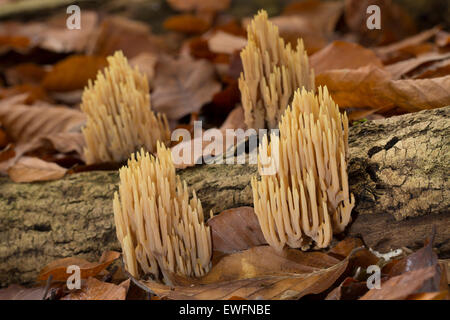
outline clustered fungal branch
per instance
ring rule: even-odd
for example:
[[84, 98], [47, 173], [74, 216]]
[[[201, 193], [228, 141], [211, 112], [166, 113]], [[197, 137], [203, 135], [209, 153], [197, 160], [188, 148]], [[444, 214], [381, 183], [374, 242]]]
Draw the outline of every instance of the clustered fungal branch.
[[109, 66], [103, 72], [99, 71], [93, 84], [91, 80], [83, 92], [81, 109], [87, 116], [87, 122], [83, 132], [86, 142], [86, 146], [84, 151], [86, 164], [109, 162], [119, 162], [128, 159], [130, 155], [141, 147], [150, 152], [154, 152], [157, 140], [168, 144], [170, 140], [170, 133], [166, 117], [160, 114], [155, 115], [151, 110], [148, 80], [145, 74], [140, 73], [137, 68], [133, 69], [122, 52], [118, 51], [114, 55], [107, 58]]
[[[258, 159], [258, 165], [262, 180], [252, 179], [252, 185], [255, 211], [267, 242], [277, 250], [282, 250], [284, 246], [306, 249], [313, 243], [319, 248], [327, 247], [330, 243], [334, 233], [341, 232], [350, 221], [351, 211], [354, 206], [354, 197], [349, 191], [347, 172], [348, 146], [348, 119], [346, 114], [341, 114], [338, 107], [331, 98], [326, 88], [319, 87], [317, 95], [304, 89], [295, 91], [292, 106], [287, 108], [279, 123], [280, 135], [272, 134], [269, 143], [266, 135], [263, 139]], [[267, 163], [268, 155], [273, 159], [278, 157], [276, 174], [263, 175], [264, 167]]]
[[248, 43], [241, 53], [243, 65], [243, 71], [239, 80], [239, 84], [245, 116], [245, 122], [248, 128], [260, 129], [265, 128], [272, 129], [276, 127], [295, 90], [304, 87], [308, 90], [314, 90], [315, 86], [314, 73], [310, 69], [307, 55], [302, 39], [299, 39], [295, 50], [279, 36], [278, 27], [269, 22], [267, 12], [262, 9], [254, 18], [247, 28], [248, 38]]
[[162, 144], [158, 143], [157, 148], [157, 158], [143, 151], [132, 156], [127, 165], [120, 169], [120, 180], [119, 191], [115, 193], [113, 205], [117, 236], [121, 244], [126, 268], [134, 277], [138, 277], [141, 272], [152, 275], [156, 280], [161, 278], [170, 285], [170, 274], [176, 274], [191, 277], [200, 277], [210, 270], [212, 249], [210, 229], [204, 222], [204, 217], [201, 202], [193, 191], [193, 197], [189, 200], [188, 189], [185, 181], [181, 182], [179, 177], [175, 172], [171, 151]]

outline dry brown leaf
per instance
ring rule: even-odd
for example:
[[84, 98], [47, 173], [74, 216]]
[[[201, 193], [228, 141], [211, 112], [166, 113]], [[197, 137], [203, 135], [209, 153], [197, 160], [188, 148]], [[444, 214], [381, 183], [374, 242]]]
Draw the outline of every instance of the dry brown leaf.
[[144, 23], [117, 16], [112, 16], [104, 19], [98, 30], [97, 34], [92, 38], [87, 52], [92, 55], [103, 56], [111, 55], [118, 50], [122, 50], [125, 56], [130, 59], [144, 52], [155, 54], [166, 50], [164, 42], [162, 39], [152, 34], [148, 25]]
[[183, 14], [181, 15], [171, 16], [164, 21], [164, 28], [171, 31], [188, 34], [197, 34], [206, 32], [210, 26], [208, 22], [194, 15], [190, 14]]
[[55, 163], [47, 162], [35, 157], [21, 157], [17, 162], [8, 169], [8, 174], [11, 180], [17, 183], [33, 182], [40, 181], [45, 181], [56, 180], [62, 178], [68, 170], [60, 166]]
[[246, 38], [239, 36], [233, 35], [222, 31], [218, 31], [208, 39], [208, 46], [210, 51], [214, 53], [219, 53], [232, 54], [237, 51], [239, 51], [245, 46], [247, 42]]
[[382, 68], [383, 64], [373, 51], [365, 48], [357, 44], [343, 41], [335, 41], [326, 47], [312, 55], [310, 58], [310, 66], [313, 68], [316, 75], [328, 70], [339, 69], [356, 69], [370, 64]]
[[11, 97], [22, 94], [27, 94], [27, 98], [24, 101], [25, 104], [32, 104], [38, 101], [43, 101], [52, 102], [50, 97], [48, 96], [46, 91], [39, 85], [28, 83], [17, 85], [9, 87], [2, 89], [0, 87], [0, 99], [5, 98]]
[[259, 299], [273, 299], [277, 300], [298, 299], [308, 294], [318, 294], [328, 289], [340, 276], [345, 270], [348, 263], [347, 259], [340, 261], [321, 252], [303, 252], [291, 249], [286, 249], [279, 254], [269, 246], [260, 246], [225, 256], [216, 264], [212, 268], [206, 276], [197, 280], [181, 281], [184, 285], [168, 286], [151, 281], [141, 281], [142, 284], [148, 287], [150, 291], [161, 297], [172, 299], [190, 299], [227, 300], [234, 296], [250, 300]]
[[61, 153], [67, 153], [76, 152], [84, 160], [84, 154], [85, 140], [83, 134], [80, 132], [62, 132], [60, 133], [52, 134], [41, 138], [42, 143], [45, 144], [46, 142], [50, 143], [52, 149], [57, 151]]
[[[403, 38], [416, 32], [416, 28], [413, 20], [402, 7], [391, 0], [345, 0], [345, 19], [348, 26], [351, 31], [359, 35], [360, 41], [366, 45], [373, 45], [393, 42]], [[367, 27], [366, 20], [368, 19], [367, 8], [371, 5], [376, 5], [380, 8], [381, 14], [381, 29], [376, 29], [372, 30]]]
[[43, 300], [46, 289], [45, 287], [26, 288], [22, 286], [15, 284], [11, 284], [8, 288], [0, 289], [0, 300]]
[[183, 56], [177, 60], [175, 60], [168, 56], [162, 56], [157, 66], [154, 84], [154, 90], [151, 96], [152, 108], [157, 111], [165, 113], [170, 120], [177, 120], [184, 116], [194, 112], [198, 112], [203, 105], [211, 101], [213, 96], [221, 89], [221, 84], [216, 80], [214, 67], [208, 60], [194, 60], [189, 57]]
[[434, 292], [439, 291], [439, 281], [436, 283], [435, 279], [438, 274], [438, 270], [436, 266], [430, 266], [430, 267], [419, 269], [412, 271], [406, 272], [398, 276], [393, 277], [381, 284], [381, 289], [371, 289], [359, 300], [400, 300], [405, 299], [409, 296], [415, 294], [427, 292]]
[[80, 269], [80, 275], [82, 279], [86, 279], [98, 275], [102, 271], [107, 268], [110, 264], [120, 257], [120, 253], [112, 251], [106, 251], [102, 256], [99, 261], [100, 262], [92, 263], [80, 258], [65, 258], [56, 260], [52, 262], [43, 268], [38, 276], [37, 281], [46, 281], [51, 274], [54, 281], [66, 281], [71, 274], [67, 274], [67, 267], [71, 265], [77, 265]]
[[254, 247], [267, 244], [262, 233], [257, 217], [252, 207], [240, 207], [223, 211], [208, 221], [211, 231], [213, 247], [213, 251], [218, 251], [224, 253], [232, 253], [232, 252], [245, 250]]
[[450, 74], [450, 59], [445, 60], [434, 63], [430, 65], [426, 65], [414, 71], [409, 74], [410, 78], [415, 79], [420, 79], [431, 78], [442, 77]]
[[22, 63], [9, 68], [5, 71], [5, 75], [8, 85], [18, 85], [27, 83], [28, 84], [40, 84], [47, 72], [45, 68], [36, 64], [32, 63]]
[[445, 47], [449, 45], [450, 45], [450, 33], [442, 30], [436, 34], [435, 43], [440, 47]]
[[423, 65], [431, 62], [435, 62], [445, 60], [450, 58], [450, 53], [443, 54], [435, 53], [428, 54], [422, 55], [418, 57], [398, 62], [390, 65], [386, 67], [386, 70], [390, 72], [394, 79], [400, 79], [404, 77], [409, 73], [413, 71]]
[[374, 48], [375, 53], [380, 57], [384, 64], [389, 64], [412, 57], [411, 51], [412, 49], [421, 45], [426, 41], [433, 37], [439, 32], [440, 28], [435, 26], [434, 28], [427, 30], [410, 37], [404, 39], [398, 42], [385, 46]]
[[221, 11], [226, 9], [230, 6], [231, 0], [166, 0], [173, 9], [181, 11], [194, 11], [192, 10], [212, 12]]
[[[68, 29], [66, 24], [67, 18], [66, 14], [56, 16], [45, 22], [30, 22], [26, 23], [10, 22], [0, 24], [0, 38], [7, 36], [22, 39], [21, 41], [16, 40], [15, 43], [19, 42], [22, 48], [27, 49], [37, 47], [54, 52], [60, 53], [77, 52], [81, 52], [85, 50], [89, 39], [93, 32], [97, 23], [98, 19], [97, 13], [90, 11], [84, 10], [81, 16], [81, 29]], [[0, 53], [5, 51], [1, 49], [1, 40], [0, 43]], [[28, 45], [26, 45], [25, 39], [28, 39]]]
[[98, 71], [107, 65], [106, 59], [105, 57], [78, 55], [73, 55], [55, 64], [50, 72], [45, 75], [42, 84], [45, 89], [49, 91], [65, 92], [83, 89], [88, 83], [89, 78], [90, 79], [94, 80]]
[[85, 121], [86, 117], [81, 111], [60, 106], [29, 106], [21, 104], [24, 100], [24, 96], [18, 96], [0, 101], [0, 121], [9, 137], [16, 143], [28, 143], [40, 137], [65, 132], [78, 132]]
[[367, 107], [376, 108], [390, 108], [399, 107], [410, 112], [442, 107], [450, 105], [450, 76], [430, 79], [412, 80], [391, 80], [391, 74], [385, 70], [371, 65], [353, 70], [333, 70], [322, 73], [316, 77], [316, 85], [327, 86], [330, 93], [334, 100], [341, 107], [348, 107], [363, 108]]
[[125, 282], [118, 285], [113, 284], [100, 281], [92, 277], [90, 277], [86, 282], [86, 283], [82, 285], [81, 289], [70, 293], [62, 298], [61, 300], [125, 300], [127, 293], [130, 281], [126, 280]]
[[244, 119], [244, 111], [242, 107], [243, 106], [238, 106], [231, 111], [224, 122], [220, 128], [221, 131], [225, 134], [227, 129], [237, 130], [238, 129], [245, 129], [246, 127]]

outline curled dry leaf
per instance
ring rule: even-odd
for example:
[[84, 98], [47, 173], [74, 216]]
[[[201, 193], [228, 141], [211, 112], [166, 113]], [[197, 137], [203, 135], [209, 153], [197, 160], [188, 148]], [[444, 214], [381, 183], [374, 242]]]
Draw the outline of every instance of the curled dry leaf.
[[369, 65], [373, 65], [377, 67], [383, 67], [383, 64], [373, 51], [365, 48], [357, 44], [343, 41], [335, 41], [321, 50], [313, 54], [310, 58], [310, 64], [316, 75], [323, 73], [325, 71], [336, 69], [357, 69]]
[[98, 275], [102, 271], [107, 268], [110, 264], [120, 257], [120, 253], [112, 251], [106, 251], [102, 256], [99, 261], [95, 263], [86, 261], [86, 260], [79, 258], [72, 258], [72, 257], [55, 260], [43, 268], [38, 276], [37, 281], [46, 281], [51, 274], [54, 281], [66, 281], [71, 274], [67, 274], [67, 267], [71, 265], [76, 265], [80, 267], [80, 275], [82, 279], [86, 279]]
[[122, 283], [118, 285], [113, 284], [100, 281], [92, 277], [90, 277], [82, 286], [80, 290], [74, 291], [63, 297], [61, 300], [125, 300], [128, 291], [130, 280], [127, 280]]
[[55, 180], [62, 178], [68, 170], [60, 166], [55, 163], [45, 161], [35, 157], [21, 157], [9, 168], [7, 172], [12, 181], [19, 183], [42, 181], [46, 181]]
[[403, 78], [408, 74], [412, 72], [416, 69], [425, 64], [442, 61], [450, 59], [450, 53], [441, 54], [437, 53], [432, 53], [426, 54], [420, 56], [416, 58], [409, 59], [392, 64], [386, 67], [386, 70], [390, 72], [395, 80]]
[[257, 217], [252, 207], [240, 207], [227, 210], [224, 211], [210, 219], [207, 224], [210, 226], [211, 230], [213, 250], [225, 253], [230, 253], [244, 250], [261, 245], [267, 244], [262, 233]]
[[45, 89], [49, 91], [65, 92], [83, 89], [88, 83], [89, 79], [94, 79], [98, 71], [107, 65], [106, 58], [97, 56], [73, 55], [55, 64], [50, 72], [45, 75], [42, 84]]
[[388, 71], [371, 65], [353, 70], [344, 69], [327, 71], [321, 74], [316, 77], [316, 85], [327, 86], [330, 93], [336, 103], [341, 107], [349, 107], [362, 108], [366, 107], [377, 108], [381, 107], [386, 109], [390, 108], [399, 107], [407, 111], [411, 112], [442, 107], [450, 105], [450, 76], [429, 79], [411, 80], [392, 80], [392, 76]]
[[279, 253], [274, 250], [269, 246], [261, 246], [225, 256], [217, 262], [206, 276], [197, 280], [180, 280], [173, 286], [167, 286], [151, 281], [140, 281], [147, 289], [160, 297], [172, 299], [196, 299], [227, 300], [234, 296], [250, 300], [259, 299], [273, 299], [277, 300], [298, 299], [308, 294], [318, 294], [328, 289], [341, 275], [345, 270], [348, 263], [347, 259], [340, 261], [324, 253], [318, 252], [303, 252], [291, 249], [287, 249]]
[[440, 28], [435, 26], [434, 28], [424, 31], [415, 35], [394, 43], [386, 46], [378, 47], [374, 48], [375, 53], [380, 57], [384, 64], [390, 64], [414, 56], [411, 52], [414, 51], [414, 48], [419, 46], [434, 36], [439, 32]]
[[221, 88], [221, 84], [216, 80], [214, 67], [208, 60], [194, 60], [185, 56], [175, 60], [167, 56], [162, 56], [157, 66], [156, 75], [154, 83], [155, 88], [151, 96], [152, 102], [152, 108], [159, 112], [165, 113], [170, 120], [177, 120], [184, 116], [194, 112], [198, 112], [203, 105], [211, 101], [213, 97]]

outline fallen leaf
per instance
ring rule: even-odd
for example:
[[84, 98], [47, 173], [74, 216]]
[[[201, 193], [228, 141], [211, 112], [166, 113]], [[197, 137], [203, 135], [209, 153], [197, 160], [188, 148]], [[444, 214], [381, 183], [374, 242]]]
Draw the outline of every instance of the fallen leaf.
[[4, 289], [0, 289], [0, 300], [43, 300], [45, 292], [45, 287], [26, 288], [17, 284], [13, 284]]
[[51, 135], [48, 135], [41, 138], [43, 146], [47, 142], [51, 144], [52, 149], [57, 151], [61, 153], [67, 153], [76, 152], [83, 160], [84, 156], [84, 152], [85, 142], [83, 134], [80, 132], [62, 132]]
[[213, 250], [225, 253], [230, 253], [244, 250], [261, 245], [267, 244], [262, 233], [257, 217], [252, 207], [240, 207], [227, 210], [224, 211], [210, 219], [207, 224], [210, 226], [213, 246]]
[[366, 282], [357, 281], [351, 277], [347, 277], [339, 286], [334, 289], [326, 296], [325, 300], [356, 300], [365, 294], [368, 290]]
[[442, 30], [436, 34], [435, 43], [440, 47], [445, 47], [449, 45], [450, 45], [450, 33]]
[[244, 120], [244, 111], [242, 107], [243, 106], [238, 106], [231, 111], [226, 119], [220, 128], [220, 130], [224, 133], [226, 133], [226, 130], [229, 129], [235, 130], [240, 129], [246, 129], [246, 126]]
[[243, 37], [233, 35], [222, 31], [218, 31], [212, 36], [208, 39], [208, 47], [211, 52], [218, 53], [233, 54], [234, 52], [242, 50], [245, 46], [247, 42], [247, 39]]
[[343, 41], [334, 41], [323, 49], [313, 54], [309, 59], [311, 68], [312, 67], [316, 75], [328, 70], [339, 69], [357, 69], [369, 65], [373, 65], [377, 67], [383, 67], [383, 64], [373, 51], [365, 48], [357, 44]]
[[98, 30], [97, 34], [91, 39], [87, 53], [92, 55], [101, 56], [106, 56], [111, 55], [118, 50], [122, 50], [125, 56], [130, 59], [140, 54], [145, 52], [153, 54], [157, 54], [165, 51], [166, 47], [164, 41], [159, 37], [152, 34], [148, 25], [142, 22], [135, 21], [119, 16], [111, 16], [104, 19]]
[[60, 299], [63, 300], [125, 300], [127, 293], [130, 280], [126, 280], [123, 284], [117, 285], [100, 281], [92, 277], [90, 277], [86, 282], [80, 289], [70, 293]]
[[36, 84], [34, 85], [40, 84], [47, 72], [47, 70], [43, 67], [33, 63], [22, 63], [9, 68], [5, 72], [5, 76], [8, 84], [12, 86], [16, 85], [25, 84], [25, 83], [30, 84]]
[[169, 17], [165, 20], [163, 25], [166, 30], [188, 34], [197, 34], [206, 32], [210, 26], [208, 22], [198, 17], [191, 14], [183, 14], [181, 15], [177, 15]]
[[46, 74], [42, 82], [44, 88], [49, 91], [65, 92], [83, 89], [88, 83], [90, 79], [94, 80], [98, 71], [104, 68], [107, 64], [105, 57], [78, 55], [73, 55], [55, 64], [50, 72]]
[[283, 300], [290, 299], [298, 299], [309, 294], [317, 294], [326, 290], [336, 281], [346, 268], [348, 260], [340, 261], [320, 252], [302, 252], [298, 250], [286, 249], [280, 254], [269, 246], [261, 246], [225, 256], [219, 260], [205, 277], [184, 282], [185, 286], [178, 285], [168, 286], [152, 281], [139, 281], [152, 292], [160, 297], [172, 299], [193, 300], [205, 299], [212, 300], [228, 300], [235, 295], [248, 300], [263, 299]]
[[165, 113], [170, 120], [177, 120], [184, 116], [194, 112], [198, 112], [203, 105], [211, 101], [213, 96], [221, 89], [221, 85], [215, 78], [215, 73], [213, 65], [208, 60], [192, 60], [191, 58], [183, 56], [177, 60], [175, 60], [167, 56], [162, 56], [157, 66], [154, 84], [154, 90], [151, 95], [152, 108], [157, 111]]
[[37, 281], [46, 281], [51, 274], [54, 281], [66, 281], [71, 274], [67, 274], [67, 267], [73, 265], [77, 265], [80, 269], [80, 275], [82, 279], [87, 279], [95, 276], [105, 269], [113, 262], [120, 257], [120, 253], [112, 251], [106, 251], [102, 256], [99, 261], [95, 263], [86, 261], [86, 260], [79, 258], [72, 258], [72, 257], [55, 260], [43, 268], [38, 276]]
[[334, 100], [341, 107], [346, 107], [365, 108], [365, 107], [390, 109], [396, 106], [410, 112], [415, 112], [420, 110], [437, 108], [446, 106], [450, 104], [450, 76], [429, 79], [409, 80], [391, 80], [391, 74], [385, 70], [369, 65], [369, 66], [351, 70], [346, 69], [326, 71], [316, 77], [316, 85], [326, 86]]
[[[98, 19], [97, 13], [92, 11], [84, 10], [81, 16], [81, 29], [68, 29], [66, 24], [67, 18], [66, 14], [55, 16], [45, 22], [30, 22], [26, 23], [14, 22], [9, 22], [0, 24], [0, 47], [2, 37], [8, 37], [13, 38], [14, 49], [19, 48], [21, 53], [25, 53], [24, 49], [30, 49], [36, 47], [57, 53], [80, 52], [85, 50], [89, 39], [95, 29]], [[7, 51], [0, 48], [0, 53]]]
[[408, 300], [449, 300], [445, 298], [448, 296], [448, 291], [442, 291], [438, 292], [430, 292], [415, 294], [411, 295], [406, 298]]
[[44, 101], [51, 102], [51, 98], [48, 96], [46, 91], [39, 85], [28, 83], [17, 85], [3, 89], [0, 88], [0, 98], [6, 98], [11, 97], [22, 94], [27, 94], [27, 98], [24, 101], [25, 104], [32, 104], [38, 101]]
[[409, 74], [410, 78], [415, 79], [421, 79], [430, 78], [443, 77], [450, 74], [450, 59], [448, 59], [435, 63], [430, 64], [432, 65], [427, 65], [414, 71]]
[[384, 64], [389, 64], [415, 56], [410, 53], [412, 49], [422, 44], [434, 36], [440, 31], [440, 27], [434, 27], [434, 28], [427, 30], [389, 45], [374, 48], [375, 53], [380, 57]]
[[443, 54], [435, 53], [430, 53], [432, 54], [427, 54], [419, 56], [419, 57], [406, 60], [395, 63], [390, 65], [385, 68], [392, 74], [393, 79], [400, 79], [404, 77], [409, 73], [420, 67], [421, 65], [426, 64], [432, 62], [441, 61], [450, 58], [450, 53]]
[[381, 284], [380, 290], [375, 288], [368, 291], [365, 295], [360, 298], [360, 300], [400, 300], [405, 299], [409, 296], [415, 294], [427, 292], [434, 292], [439, 290], [439, 282], [434, 281], [434, 280], [438, 274], [438, 270], [436, 266], [430, 266], [430, 267], [419, 269], [412, 271], [406, 272], [398, 276], [393, 277]]
[[63, 132], [74, 132], [79, 131], [86, 118], [84, 114], [80, 111], [61, 106], [30, 106], [21, 104], [27, 97], [22, 95], [6, 99], [0, 101], [0, 121], [9, 137], [16, 143], [29, 143], [34, 140], [43, 136], [51, 135]]
[[51, 162], [47, 162], [35, 157], [21, 157], [17, 162], [10, 167], [7, 172], [11, 180], [17, 183], [33, 182], [40, 181], [45, 181], [56, 180], [62, 178], [65, 174], [67, 170], [56, 164]]
[[212, 12], [225, 10], [230, 6], [231, 0], [166, 0], [173, 9], [181, 11], [191, 11], [195, 10], [200, 11], [207, 11]]

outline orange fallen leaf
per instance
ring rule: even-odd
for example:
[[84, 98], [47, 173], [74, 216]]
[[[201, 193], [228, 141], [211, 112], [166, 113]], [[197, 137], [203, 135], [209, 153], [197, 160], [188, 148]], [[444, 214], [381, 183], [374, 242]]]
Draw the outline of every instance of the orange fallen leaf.
[[202, 33], [208, 30], [210, 26], [208, 22], [196, 16], [189, 14], [183, 14], [181, 15], [171, 16], [164, 21], [164, 28], [168, 30], [188, 34], [195, 34]]
[[63, 92], [83, 89], [88, 84], [88, 80], [90, 79], [94, 80], [98, 71], [107, 65], [106, 58], [95, 56], [73, 55], [55, 64], [50, 72], [46, 74], [42, 82], [44, 88], [49, 91]]
[[40, 84], [47, 72], [43, 67], [33, 63], [22, 63], [7, 69], [5, 72], [5, 76], [9, 85], [18, 85], [27, 83], [30, 84]]
[[335, 41], [321, 50], [313, 54], [310, 58], [310, 66], [313, 68], [316, 75], [328, 70], [339, 69], [357, 69], [370, 64], [379, 67], [384, 67], [381, 61], [372, 50], [363, 47], [357, 44], [343, 41]]
[[32, 104], [37, 101], [44, 101], [51, 102], [51, 98], [48, 96], [46, 91], [39, 85], [28, 83], [17, 85], [3, 89], [0, 89], [0, 98], [6, 98], [11, 97], [22, 94], [27, 94], [27, 98], [24, 101], [25, 104]]
[[171, 287], [152, 281], [139, 281], [153, 293], [161, 297], [178, 300], [190, 299], [227, 300], [235, 296], [249, 300], [262, 299], [271, 299], [278, 300], [299, 299], [308, 294], [318, 294], [328, 289], [346, 269], [348, 263], [347, 259], [340, 261], [324, 253], [318, 252], [304, 252], [292, 249], [286, 249], [279, 253], [269, 246], [259, 246], [243, 251], [224, 256], [215, 264], [207, 275], [198, 279], [173, 279], [175, 284]]
[[341, 107], [366, 108], [364, 107], [392, 109], [396, 106], [410, 112], [442, 107], [450, 105], [450, 76], [429, 79], [411, 80], [392, 80], [391, 74], [385, 70], [369, 65], [370, 66], [360, 68], [353, 70], [333, 70], [324, 72], [316, 77], [316, 85], [327, 86], [330, 93], [334, 100]]
[[45, 181], [56, 180], [62, 178], [65, 174], [67, 170], [56, 164], [51, 162], [47, 162], [35, 157], [21, 157], [18, 161], [9, 168], [7, 172], [11, 180], [17, 183], [31, 182], [40, 181]]
[[80, 289], [70, 293], [62, 298], [61, 300], [125, 300], [129, 285], [130, 280], [127, 280], [119, 285], [117, 285], [100, 281], [92, 277], [90, 277], [86, 282]]
[[55, 260], [43, 268], [38, 276], [37, 281], [46, 281], [51, 274], [54, 281], [66, 281], [71, 274], [68, 274], [67, 271], [68, 266], [75, 265], [80, 267], [80, 275], [82, 279], [87, 279], [95, 276], [105, 269], [113, 262], [120, 257], [120, 253], [112, 251], [106, 251], [102, 256], [99, 261], [95, 263], [86, 261], [86, 260], [79, 258], [72, 258], [72, 257]]
[[431, 53], [429, 54], [425, 54], [418, 57], [398, 62], [390, 65], [385, 68], [392, 74], [393, 79], [399, 79], [403, 78], [408, 74], [419, 68], [420, 66], [434, 62], [442, 61], [450, 58], [450, 53], [443, 54], [435, 53]]

